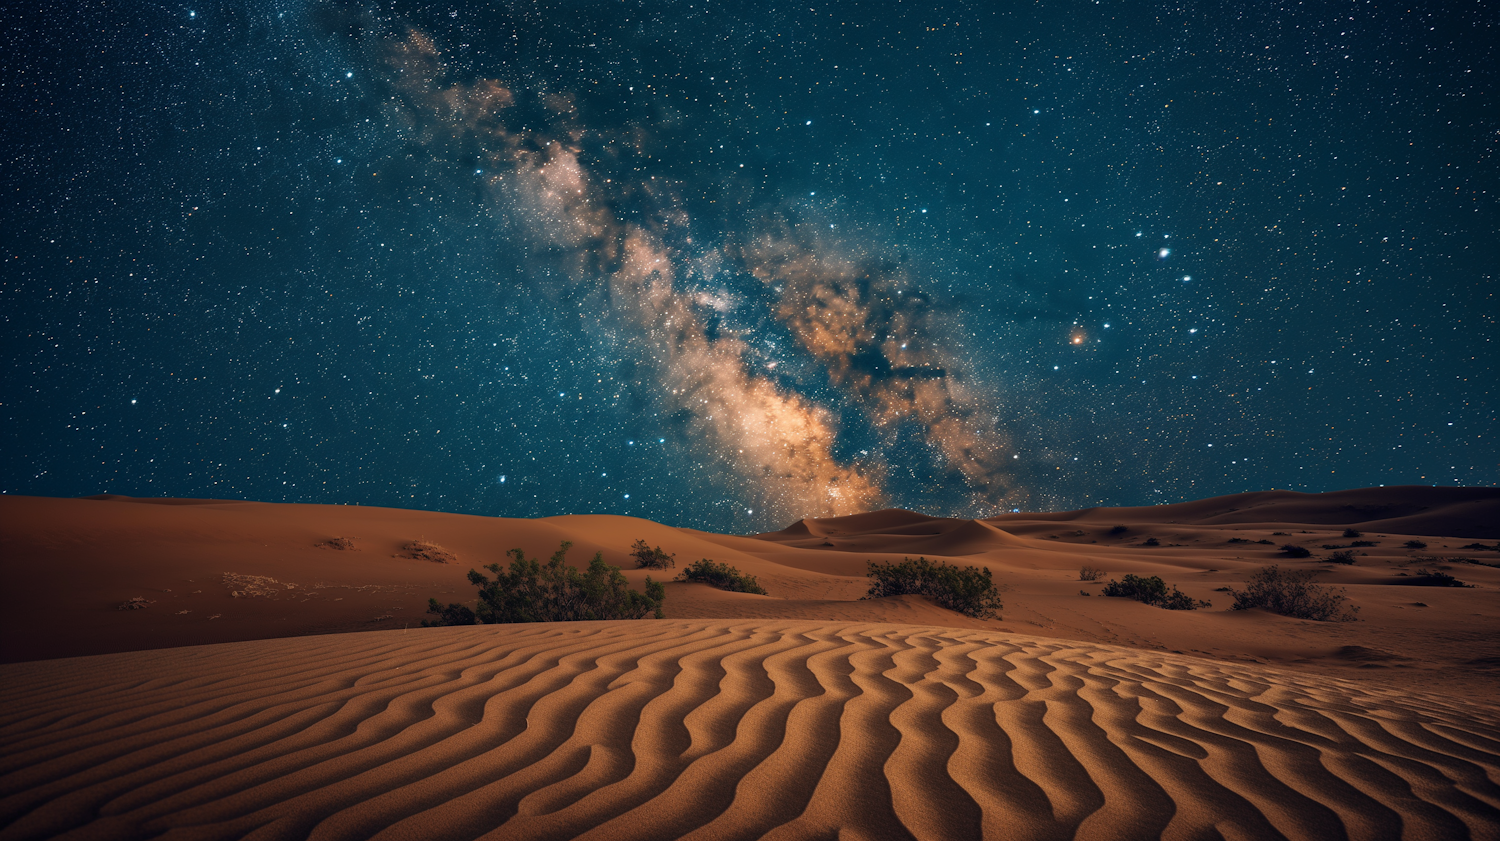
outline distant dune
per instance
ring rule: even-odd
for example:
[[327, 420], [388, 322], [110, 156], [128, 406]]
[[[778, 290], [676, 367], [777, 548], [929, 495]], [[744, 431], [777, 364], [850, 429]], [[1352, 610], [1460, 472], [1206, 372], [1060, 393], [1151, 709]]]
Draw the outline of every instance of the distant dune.
[[[1380, 488], [1316, 495], [1268, 491], [1167, 506], [945, 520], [899, 509], [800, 522], [768, 535], [720, 535], [605, 514], [518, 520], [375, 508], [220, 501], [0, 497], [0, 735], [0, 838], [812, 838], [1500, 838], [1500, 495], [1493, 489]], [[665, 620], [420, 629], [427, 598], [473, 602], [466, 571], [500, 561], [512, 546], [544, 559], [566, 539], [579, 566], [598, 552], [640, 587], [648, 572], [629, 568], [629, 546], [640, 538], [675, 555], [678, 567], [708, 557], [757, 576], [769, 595], [730, 593], [699, 584], [668, 583]], [[1004, 593], [1003, 619], [972, 620], [916, 595], [864, 601], [867, 562], [917, 556], [989, 569]], [[1362, 621], [1328, 624], [1230, 608], [1229, 588], [1269, 563], [1314, 571], [1317, 581], [1344, 588]], [[1099, 594], [1105, 581], [1080, 581], [1079, 566], [1161, 578], [1212, 608], [1172, 612]], [[1444, 571], [1470, 587], [1413, 586], [1421, 569]], [[1355, 552], [1353, 565], [1327, 562], [1334, 549]], [[1303, 560], [1279, 551], [1288, 542], [1311, 550]]]
[[1169, 505], [1127, 508], [1100, 508], [1050, 514], [1013, 514], [990, 518], [997, 526], [1015, 520], [1138, 522], [1213, 525], [1260, 523], [1291, 525], [1334, 525], [1403, 534], [1480, 538], [1500, 538], [1500, 488], [1457, 488], [1414, 486], [1394, 486], [1311, 494], [1288, 491], [1251, 492]]

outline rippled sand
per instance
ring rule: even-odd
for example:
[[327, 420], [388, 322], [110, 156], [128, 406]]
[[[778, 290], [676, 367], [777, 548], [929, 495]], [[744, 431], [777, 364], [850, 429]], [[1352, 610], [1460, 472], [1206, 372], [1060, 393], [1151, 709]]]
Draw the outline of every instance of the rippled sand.
[[0, 838], [754, 838], [1500, 838], [1500, 707], [1268, 669], [1113, 646], [955, 628], [769, 620], [664, 620], [388, 631], [225, 644], [0, 665]]

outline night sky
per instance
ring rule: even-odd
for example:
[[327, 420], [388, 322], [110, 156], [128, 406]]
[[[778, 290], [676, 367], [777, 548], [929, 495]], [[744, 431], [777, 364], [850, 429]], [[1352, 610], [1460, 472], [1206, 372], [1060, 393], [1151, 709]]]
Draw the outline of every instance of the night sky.
[[8, 12], [0, 39], [1, 258], [0, 491], [60, 497], [99, 493], [396, 506], [518, 517], [611, 512], [718, 531], [764, 531], [804, 517], [900, 506], [943, 516], [1159, 503], [1265, 488], [1320, 491], [1385, 484], [1500, 484], [1496, 277], [1500, 261], [1500, 11], [1487, 2], [1197, 3], [540, 3], [159, 5], [111, 0]]

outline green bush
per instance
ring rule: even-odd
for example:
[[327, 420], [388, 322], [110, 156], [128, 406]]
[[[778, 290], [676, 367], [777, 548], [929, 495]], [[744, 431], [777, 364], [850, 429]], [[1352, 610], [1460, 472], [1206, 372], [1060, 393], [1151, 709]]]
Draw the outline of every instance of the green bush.
[[1409, 585], [1449, 587], [1473, 587], [1444, 572], [1425, 569], [1419, 569], [1411, 579], [1402, 583]]
[[675, 567], [675, 554], [668, 554], [659, 547], [652, 548], [643, 540], [638, 540], [633, 544], [631, 555], [637, 562], [637, 568], [666, 569]]
[[1294, 558], [1305, 558], [1311, 556], [1311, 551], [1303, 546], [1292, 544], [1286, 544], [1280, 547], [1280, 552], [1289, 557]]
[[912, 594], [926, 595], [943, 607], [979, 619], [999, 618], [999, 612], [1003, 607], [1000, 592], [993, 583], [991, 570], [985, 568], [952, 566], [940, 561], [934, 563], [920, 556], [916, 561], [905, 557], [900, 564], [867, 561], [867, 576], [871, 582], [865, 599]]
[[742, 573], [736, 568], [726, 563], [719, 563], [709, 559], [703, 559], [687, 566], [677, 579], [682, 581], [704, 583], [729, 591], [766, 595], [766, 591], [758, 585], [756, 577]]
[[1344, 589], [1311, 584], [1315, 570], [1281, 570], [1276, 564], [1259, 570], [1250, 577], [1245, 590], [1229, 590], [1235, 601], [1231, 609], [1240, 610], [1261, 607], [1278, 614], [1296, 618], [1320, 621], [1355, 621], [1358, 606], [1345, 606], [1346, 597]]
[[1127, 573], [1121, 581], [1110, 580], [1101, 593], [1105, 596], [1130, 598], [1152, 606], [1170, 610], [1188, 610], [1211, 607], [1211, 603], [1206, 601], [1195, 601], [1174, 586], [1169, 591], [1165, 582], [1158, 575], [1147, 578]]
[[585, 572], [566, 565], [564, 559], [572, 543], [564, 541], [545, 566], [534, 559], [528, 560], [520, 547], [506, 553], [512, 560], [508, 573], [497, 563], [486, 566], [495, 576], [494, 580], [472, 569], [468, 574], [469, 581], [479, 588], [479, 601], [475, 611], [456, 603], [444, 607], [430, 598], [428, 612], [438, 618], [421, 622], [426, 627], [482, 623], [486, 624], [619, 619], [640, 619], [649, 615], [663, 619], [661, 604], [665, 596], [664, 585], [647, 577], [645, 594], [632, 590], [619, 569], [605, 563], [597, 552]]

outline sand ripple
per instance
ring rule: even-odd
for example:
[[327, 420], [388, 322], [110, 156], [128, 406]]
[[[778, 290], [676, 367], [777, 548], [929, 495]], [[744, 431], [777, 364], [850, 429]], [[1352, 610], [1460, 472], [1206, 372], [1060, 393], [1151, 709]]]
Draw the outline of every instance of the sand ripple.
[[387, 632], [263, 641], [0, 666], [0, 838], [632, 839], [845, 838], [1500, 838], [1500, 714], [1496, 707], [1161, 653], [960, 629], [755, 620], [556, 624]]

